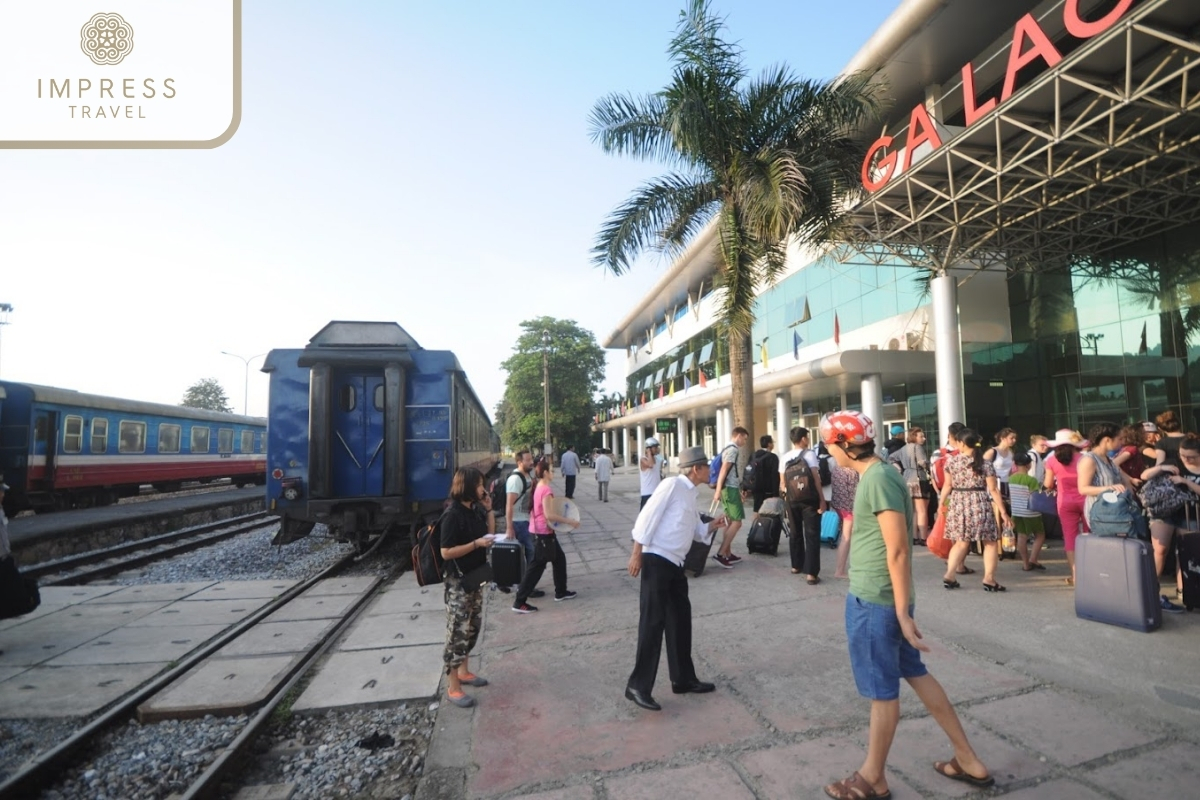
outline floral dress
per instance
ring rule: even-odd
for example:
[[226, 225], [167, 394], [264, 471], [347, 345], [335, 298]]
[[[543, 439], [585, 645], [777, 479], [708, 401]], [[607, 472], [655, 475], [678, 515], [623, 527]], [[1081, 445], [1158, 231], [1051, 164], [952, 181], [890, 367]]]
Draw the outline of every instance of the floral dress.
[[834, 510], [840, 512], [843, 518], [852, 515], [856, 492], [859, 480], [859, 475], [855, 470], [833, 465], [831, 472], [831, 505]]
[[972, 466], [973, 460], [970, 455], [954, 454], [946, 460], [945, 471], [952, 485], [946, 521], [945, 537], [953, 542], [977, 539], [986, 542], [998, 541], [1000, 535], [996, 521], [992, 498], [987, 489], [987, 477], [995, 477], [995, 471], [991, 463], [984, 461], [982, 465], [982, 475], [977, 475]]

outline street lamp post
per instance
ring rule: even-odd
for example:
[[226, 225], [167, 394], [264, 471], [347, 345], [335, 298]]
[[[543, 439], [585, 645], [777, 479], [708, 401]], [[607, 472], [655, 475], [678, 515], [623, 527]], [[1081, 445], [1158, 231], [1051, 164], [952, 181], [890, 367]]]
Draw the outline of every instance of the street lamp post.
[[262, 353], [251, 356], [247, 358], [227, 351], [221, 351], [221, 354], [234, 357], [243, 361], [245, 366], [244, 383], [244, 392], [243, 415], [248, 415], [248, 374], [250, 362], [268, 354]]
[[9, 323], [9, 314], [14, 310], [12, 305], [8, 303], [0, 303], [0, 334], [2, 334], [3, 326], [8, 325]]
[[542, 344], [543, 342], [543, 372], [544, 406], [544, 437], [543, 454], [549, 457], [551, 446], [550, 441], [549, 418], [549, 384], [548, 361], [548, 351], [551, 339], [549, 331], [543, 331]]

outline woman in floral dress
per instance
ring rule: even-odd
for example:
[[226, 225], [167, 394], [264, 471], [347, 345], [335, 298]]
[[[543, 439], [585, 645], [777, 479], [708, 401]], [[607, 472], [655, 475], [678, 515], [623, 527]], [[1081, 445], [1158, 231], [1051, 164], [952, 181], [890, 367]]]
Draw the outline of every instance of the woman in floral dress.
[[[987, 592], [1002, 592], [1007, 590], [994, 579], [998, 558], [1000, 531], [997, 525], [997, 515], [1005, 525], [1010, 525], [1011, 521], [1002, 499], [992, 464], [984, 460], [980, 435], [969, 429], [964, 429], [958, 434], [959, 451], [948, 458], [945, 467], [946, 480], [942, 490], [942, 506], [946, 514], [945, 537], [954, 543], [949, 556], [943, 583], [948, 590], [960, 587], [956, 575], [966, 556], [971, 538], [982, 541], [984, 566], [983, 587]], [[945, 501], [949, 495], [949, 506]]]

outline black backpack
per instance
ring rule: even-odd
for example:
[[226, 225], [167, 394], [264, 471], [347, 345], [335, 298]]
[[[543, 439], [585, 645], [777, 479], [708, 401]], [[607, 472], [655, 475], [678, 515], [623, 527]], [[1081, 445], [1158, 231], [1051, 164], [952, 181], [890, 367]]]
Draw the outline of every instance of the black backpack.
[[784, 480], [786, 488], [787, 502], [792, 505], [803, 504], [810, 505], [819, 503], [819, 488], [813, 472], [802, 454], [787, 463], [784, 473]]
[[508, 478], [515, 474], [520, 477], [524, 488], [516, 501], [516, 508], [528, 513], [532, 508], [532, 494], [529, 480], [518, 470], [512, 470], [508, 474], [494, 480], [489, 489], [492, 499], [492, 508], [498, 517], [504, 515], [507, 509], [507, 486]]
[[832, 455], [828, 450], [824, 442], [818, 443], [818, 465], [819, 479], [822, 486], [827, 486], [831, 484], [831, 470], [833, 463], [833, 459]]
[[741, 489], [753, 493], [764, 491], [767, 485], [767, 478], [763, 477], [763, 463], [770, 454], [770, 450], [760, 449], [753, 455], [743, 471], [741, 482]]
[[437, 520], [424, 526], [418, 531], [415, 544], [412, 549], [412, 558], [413, 570], [419, 586], [426, 586], [443, 582], [442, 572], [444, 563], [440, 551], [440, 526], [445, 516], [444, 512]]

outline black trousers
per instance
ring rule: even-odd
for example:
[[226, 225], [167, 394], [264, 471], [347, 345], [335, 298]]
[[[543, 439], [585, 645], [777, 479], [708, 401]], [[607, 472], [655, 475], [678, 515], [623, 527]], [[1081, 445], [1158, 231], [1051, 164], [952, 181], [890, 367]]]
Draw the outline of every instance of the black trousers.
[[573, 498], [574, 490], [575, 490], [577, 475], [565, 475], [565, 494], [566, 498]]
[[515, 605], [520, 605], [526, 602], [543, 574], [547, 563], [551, 564], [556, 597], [562, 597], [567, 591], [567, 568], [565, 555], [554, 534], [539, 535], [534, 533], [534, 557], [517, 592]]
[[791, 534], [789, 541], [789, 551], [792, 568], [805, 575], [818, 576], [820, 571], [820, 538], [821, 516], [817, 507], [799, 504], [787, 504], [787, 510]]
[[643, 554], [642, 560], [640, 594], [640, 612], [637, 649], [634, 668], [627, 685], [647, 695], [652, 694], [665, 634], [669, 674], [672, 683], [690, 683], [698, 680], [691, 656], [692, 630], [691, 610], [686, 576], [682, 567], [654, 554]]

